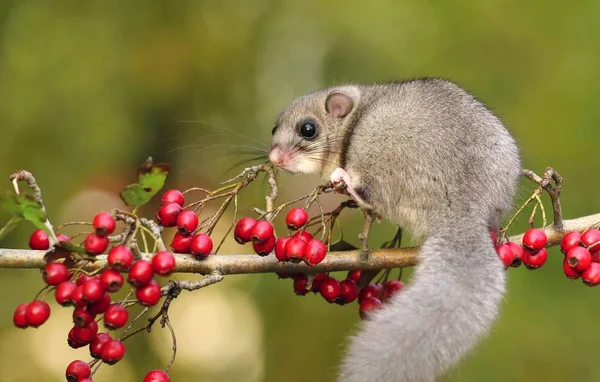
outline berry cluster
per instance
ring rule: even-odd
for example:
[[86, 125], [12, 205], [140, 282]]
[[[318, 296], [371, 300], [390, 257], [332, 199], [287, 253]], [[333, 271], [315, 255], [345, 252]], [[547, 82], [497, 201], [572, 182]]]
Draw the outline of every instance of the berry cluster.
[[596, 229], [590, 229], [581, 234], [578, 232], [569, 232], [562, 238], [560, 247], [565, 256], [563, 264], [563, 269], [566, 276], [572, 279], [576, 279], [581, 277], [583, 282], [589, 286], [594, 286], [600, 284], [600, 230]]
[[293, 279], [294, 292], [298, 295], [303, 296], [310, 292], [318, 293], [328, 302], [343, 305], [353, 302], [358, 299], [360, 317], [367, 320], [369, 312], [376, 309], [389, 299], [392, 295], [403, 288], [404, 284], [399, 280], [391, 280], [384, 283], [371, 283], [359, 290], [358, 284], [361, 274], [360, 270], [350, 271], [345, 279], [339, 280], [325, 273], [318, 273], [311, 277], [305, 274], [279, 275], [281, 279], [289, 277]]
[[209, 235], [196, 232], [198, 227], [199, 221], [198, 217], [194, 211], [184, 209], [184, 196], [182, 192], [178, 190], [168, 190], [163, 195], [161, 199], [161, 206], [157, 212], [156, 217], [159, 224], [165, 227], [177, 227], [178, 232], [175, 235], [170, 246], [173, 251], [179, 253], [192, 254], [196, 259], [200, 260], [205, 258], [211, 254], [213, 249], [213, 242]]
[[[68, 346], [77, 349], [88, 345], [91, 357], [110, 365], [115, 364], [124, 357], [126, 349], [121, 340], [112, 337], [110, 332], [124, 327], [129, 320], [129, 314], [126, 306], [112, 301], [111, 294], [119, 291], [124, 284], [124, 278], [121, 272], [128, 272], [127, 282], [135, 288], [137, 302], [145, 306], [154, 306], [161, 300], [161, 288], [153, 275], [168, 276], [175, 270], [175, 258], [170, 252], [162, 251], [155, 254], [150, 262], [142, 259], [134, 261], [134, 255], [128, 246], [116, 245], [111, 248], [107, 257], [107, 267], [91, 275], [77, 269], [70, 269], [67, 262], [53, 261], [47, 264], [42, 271], [42, 277], [48, 288], [53, 291], [56, 302], [61, 306], [73, 308], [73, 325], [67, 336]], [[91, 255], [101, 254], [108, 246], [109, 241], [108, 236], [115, 231], [116, 221], [111, 214], [103, 212], [96, 215], [93, 221], [94, 232], [87, 235], [83, 245], [87, 253]], [[19, 305], [13, 315], [14, 325], [19, 328], [38, 327], [46, 322], [51, 312], [49, 303], [37, 299], [32, 302]], [[90, 364], [76, 359], [67, 367], [66, 374], [67, 381], [90, 381], [91, 371]], [[45, 250], [50, 249], [48, 234], [42, 230], [37, 230], [31, 235], [29, 243], [32, 249]], [[154, 370], [149, 372], [144, 381], [169, 381], [167, 374], [161, 371]], [[70, 238], [64, 235], [57, 235], [58, 242], [69, 242]], [[99, 322], [103, 322], [107, 333], [99, 333]]]
[[[547, 236], [543, 230], [536, 228], [531, 228], [525, 232], [522, 241], [522, 246], [515, 242], [500, 243], [496, 247], [496, 252], [506, 267], [519, 267], [522, 263], [529, 269], [536, 269], [544, 265], [548, 257], [548, 253], [545, 247], [547, 243]], [[497, 239], [494, 232], [491, 238], [495, 243]]]

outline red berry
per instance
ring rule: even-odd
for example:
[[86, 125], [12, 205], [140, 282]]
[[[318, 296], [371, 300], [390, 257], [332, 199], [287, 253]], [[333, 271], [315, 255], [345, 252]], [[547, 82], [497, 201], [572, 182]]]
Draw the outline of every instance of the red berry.
[[352, 302], [357, 299], [360, 291], [358, 287], [354, 281], [347, 279], [340, 282], [340, 293], [338, 301], [343, 304]]
[[136, 297], [142, 305], [149, 306], [153, 306], [157, 304], [160, 300], [161, 296], [161, 290], [160, 286], [156, 281], [152, 280], [149, 284], [143, 287], [136, 289]]
[[84, 247], [87, 253], [95, 255], [102, 254], [108, 247], [109, 243], [109, 239], [105, 236], [100, 236], [91, 232], [86, 238], [84, 242]]
[[99, 279], [93, 279], [88, 281], [83, 285], [82, 294], [84, 300], [89, 303], [94, 303], [99, 300], [103, 297], [105, 291]]
[[581, 235], [581, 243], [588, 248], [589, 251], [593, 254], [600, 252], [600, 230], [596, 229], [590, 229], [586, 231]]
[[324, 243], [317, 239], [312, 239], [307, 243], [305, 251], [305, 259], [306, 263], [312, 266], [319, 264], [325, 257], [327, 253], [327, 247]]
[[112, 234], [115, 230], [116, 226], [116, 222], [114, 218], [110, 213], [106, 212], [102, 212], [97, 214], [94, 218], [93, 222], [93, 226], [95, 229], [97, 235], [104, 236]]
[[240, 244], [244, 244], [252, 240], [252, 229], [256, 223], [255, 219], [249, 217], [245, 217], [238, 221], [234, 229], [234, 239]]
[[29, 241], [29, 245], [31, 249], [36, 250], [45, 250], [49, 249], [50, 244], [49, 243], [49, 239], [48, 235], [45, 231], [41, 229], [36, 229], [32, 234]]
[[313, 278], [311, 287], [311, 291], [315, 293], [319, 293], [322, 281], [323, 281], [329, 278], [329, 275], [326, 273], [316, 273]]
[[156, 214], [156, 218], [159, 224], [165, 227], [173, 227], [177, 225], [177, 218], [181, 212], [182, 208], [179, 204], [175, 203], [167, 203], [160, 207]]
[[113, 339], [112, 338], [109, 334], [103, 333], [98, 333], [95, 337], [91, 342], [89, 348], [91, 357], [98, 359], [101, 358], [101, 350], [104, 344], [109, 341]]
[[105, 292], [102, 298], [96, 302], [90, 305], [89, 306], [89, 311], [92, 315], [96, 315], [105, 313], [111, 303], [111, 299], [109, 293]]
[[16, 327], [21, 328], [25, 328], [29, 327], [26, 314], [29, 305], [28, 303], [24, 303], [19, 305], [18, 305], [14, 312], [13, 317], [13, 322]]
[[565, 259], [571, 268], [578, 272], [582, 272], [589, 267], [592, 262], [592, 257], [589, 250], [583, 247], [578, 246], [571, 249], [566, 255]]
[[563, 270], [566, 276], [571, 279], [576, 279], [580, 277], [581, 276], [581, 272], [578, 272], [573, 269], [569, 264], [566, 259], [564, 259], [563, 264]]
[[190, 253], [190, 246], [193, 236], [188, 235], [184, 235], [179, 232], [177, 232], [174, 237], [172, 241], [170, 246], [172, 250], [176, 253]]
[[511, 267], [519, 267], [522, 263], [523, 251], [523, 247], [522, 247], [518, 244], [515, 242], [510, 242], [507, 244], [512, 250], [514, 255], [514, 259], [512, 262]]
[[368, 297], [361, 301], [360, 304], [359, 313], [360, 317], [364, 320], [368, 318], [370, 312], [379, 308], [382, 304], [382, 303], [378, 298], [372, 297]]
[[170, 379], [166, 372], [165, 372], [161, 370], [150, 370], [145, 376], [143, 380], [143, 382], [170, 382]]
[[275, 246], [275, 255], [278, 260], [282, 262], [286, 261], [288, 260], [287, 255], [285, 251], [285, 246], [290, 239], [290, 237], [284, 237], [278, 239]]
[[600, 284], [600, 263], [593, 263], [583, 272], [582, 276], [582, 279], [585, 284], [589, 286], [594, 286]]
[[274, 236], [270, 236], [272, 237], [266, 241], [262, 243], [253, 242], [253, 248], [256, 253], [260, 256], [266, 256], [270, 254], [272, 252], [276, 245], [276, 240]]
[[71, 328], [68, 334], [67, 342], [70, 347], [74, 349], [77, 349], [87, 345], [89, 343], [82, 342], [78, 340], [75, 336], [75, 327], [74, 327], [72, 328]]
[[542, 266], [546, 261], [548, 257], [548, 253], [546, 249], [542, 247], [537, 253], [533, 253], [529, 250], [524, 250], [522, 260], [524, 265], [529, 269], [536, 269]]
[[73, 332], [73, 336], [79, 343], [87, 345], [94, 339], [98, 331], [98, 323], [94, 320], [82, 327], [75, 326], [72, 328]]
[[182, 192], [178, 190], [174, 189], [172, 189], [167, 191], [162, 195], [161, 200], [161, 206], [170, 203], [175, 203], [183, 207], [184, 203], [184, 196]]
[[511, 247], [507, 244], [500, 244], [496, 247], [496, 251], [500, 259], [503, 263], [505, 267], [509, 267], [512, 265], [516, 258], [515, 254]]
[[109, 340], [102, 346], [101, 353], [101, 358], [106, 364], [112, 365], [118, 362], [124, 357], [125, 353], [125, 347], [120, 341], [116, 340]]
[[66, 370], [66, 378], [68, 382], [77, 382], [82, 380], [91, 376], [91, 370], [89, 366], [86, 362], [79, 360], [71, 362], [68, 366]]
[[95, 319], [95, 315], [92, 314], [87, 307], [88, 306], [77, 306], [73, 312], [73, 323], [77, 326], [82, 327], [88, 324]]
[[383, 297], [382, 297], [384, 300], [389, 298], [393, 296], [396, 292], [400, 291], [404, 286], [404, 282], [403, 284], [400, 280], [389, 280], [385, 285], [383, 289]]
[[580, 246], [581, 242], [581, 235], [579, 232], [573, 231], [569, 232], [562, 238], [560, 246], [561, 248], [561, 252], [566, 255], [569, 251], [570, 250], [575, 247]]
[[42, 273], [42, 277], [45, 282], [49, 285], [56, 286], [65, 281], [69, 280], [69, 270], [65, 264], [56, 262], [53, 262], [46, 265]]
[[293, 230], [297, 230], [301, 228], [307, 224], [308, 220], [308, 213], [304, 209], [298, 208], [294, 208], [287, 213], [286, 219], [286, 223], [289, 229]]
[[258, 243], [263, 243], [269, 240], [274, 236], [274, 229], [271, 223], [265, 220], [261, 220], [256, 222], [252, 228], [252, 241]]
[[523, 246], [529, 249], [533, 252], [539, 251], [546, 246], [547, 242], [547, 237], [544, 231], [538, 228], [531, 228], [524, 233], [523, 240]]
[[76, 285], [78, 286], [82, 286], [87, 282], [90, 280], [96, 279], [100, 279], [99, 278], [96, 274], [96, 276], [89, 276], [85, 274], [81, 274], [76, 280]]
[[58, 234], [56, 237], [58, 242], [70, 242], [71, 240], [71, 239], [68, 235], [62, 234]]
[[195, 231], [198, 225], [198, 218], [196, 214], [192, 211], [187, 210], [181, 212], [178, 216], [176, 221], [177, 223], [178, 231], [183, 234], [187, 234], [188, 235]]
[[47, 321], [49, 317], [51, 312], [50, 307], [45, 301], [36, 300], [28, 304], [26, 312], [26, 316], [28, 325], [36, 328], [40, 326]]
[[498, 241], [498, 235], [496, 231], [494, 230], [490, 230], [489, 233], [490, 233], [490, 237], [495, 247], [497, 245]]
[[198, 234], [193, 236], [190, 246], [190, 252], [199, 260], [204, 258], [210, 255], [212, 251], [213, 247], [213, 242], [209, 235], [202, 234]]
[[139, 260], [134, 263], [129, 272], [128, 277], [128, 281], [133, 287], [137, 288], [142, 287], [148, 284], [152, 280], [153, 274], [153, 268], [151, 263], [145, 260]]
[[118, 272], [111, 269], [105, 269], [100, 275], [100, 281], [102, 288], [106, 291], [110, 292], [114, 292], [118, 291], [122, 287], [124, 280], [122, 275]]
[[106, 311], [104, 315], [104, 324], [106, 328], [111, 329], [118, 329], [122, 327], [127, 323], [129, 316], [127, 309], [121, 305], [117, 304], [111, 304]]
[[336, 300], [340, 295], [341, 290], [339, 282], [334, 278], [330, 278], [323, 280], [320, 284], [320, 293], [326, 301], [332, 302]]
[[354, 270], [348, 272], [347, 279], [356, 282], [354, 283], [358, 283], [360, 279], [361, 274], [361, 270]]
[[293, 284], [294, 288], [294, 292], [298, 295], [306, 295], [309, 291], [307, 288], [308, 282], [308, 278], [306, 274], [299, 274], [293, 277], [295, 282]]
[[359, 294], [358, 300], [360, 304], [364, 299], [369, 298], [375, 298], [379, 299], [379, 297], [382, 291], [382, 286], [379, 284], [374, 284], [372, 283], [362, 288]]
[[284, 250], [286, 254], [286, 258], [293, 262], [299, 263], [305, 256], [307, 243], [303, 240], [299, 238], [291, 238], [286, 244]]
[[161, 276], [168, 276], [172, 274], [175, 270], [176, 263], [175, 262], [175, 258], [172, 253], [165, 251], [160, 251], [153, 256], [152, 261], [152, 266], [153, 272]]
[[77, 288], [76, 284], [70, 281], [64, 281], [57, 286], [55, 292], [55, 298], [58, 303], [63, 306], [68, 306], [73, 305], [72, 297], [75, 290]]
[[128, 270], [132, 263], [134, 258], [132, 251], [128, 247], [120, 245], [112, 248], [109, 252], [107, 259], [108, 265], [114, 270], [121, 272]]
[[306, 242], [307, 244], [312, 238], [313, 240], [313, 235], [306, 231], [298, 231], [291, 236], [294, 238], [299, 238]]
[[87, 304], [83, 298], [83, 285], [76, 285], [76, 287], [73, 291], [71, 298], [72, 301], [75, 306], [83, 306]]

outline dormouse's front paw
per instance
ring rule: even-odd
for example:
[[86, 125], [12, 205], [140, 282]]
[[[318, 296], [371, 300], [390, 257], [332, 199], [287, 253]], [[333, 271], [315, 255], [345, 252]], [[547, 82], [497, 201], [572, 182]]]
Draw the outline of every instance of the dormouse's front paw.
[[346, 188], [346, 192], [351, 196], [357, 201], [361, 202], [361, 199], [352, 187], [352, 183], [349, 174], [342, 168], [337, 167], [332, 173], [330, 177], [330, 181], [331, 181], [334, 187], [344, 181]]

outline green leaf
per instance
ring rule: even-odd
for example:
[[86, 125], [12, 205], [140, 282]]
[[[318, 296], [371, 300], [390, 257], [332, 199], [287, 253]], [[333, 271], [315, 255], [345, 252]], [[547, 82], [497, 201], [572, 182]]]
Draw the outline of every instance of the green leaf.
[[18, 195], [12, 192], [7, 192], [6, 196], [2, 200], [2, 204], [4, 209], [15, 217], [29, 221], [35, 225], [36, 227], [48, 232], [48, 230], [45, 224], [47, 218], [42, 208], [42, 205], [33, 198], [33, 196], [23, 193]]
[[24, 219], [19, 218], [21, 217], [14, 216], [10, 219], [8, 220], [0, 230], [0, 241], [11, 231]]
[[158, 164], [154, 165], [150, 156], [143, 165], [138, 169], [138, 183], [128, 185], [120, 194], [121, 199], [128, 205], [131, 206], [138, 207], [146, 203], [163, 187], [170, 168], [169, 164]]
[[337, 242], [331, 244], [330, 249], [332, 251], [345, 251], [354, 250], [358, 249], [358, 248], [342, 239]]

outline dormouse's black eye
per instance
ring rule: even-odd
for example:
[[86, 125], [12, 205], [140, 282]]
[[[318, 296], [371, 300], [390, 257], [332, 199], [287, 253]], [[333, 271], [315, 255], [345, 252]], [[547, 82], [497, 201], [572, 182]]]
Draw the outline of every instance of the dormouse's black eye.
[[306, 139], [314, 139], [317, 135], [317, 125], [312, 122], [306, 121], [308, 122], [302, 122], [299, 127], [299, 132], [302, 137]]
[[274, 135], [278, 128], [277, 124], [274, 128], [273, 126], [272, 133], [272, 135]]

